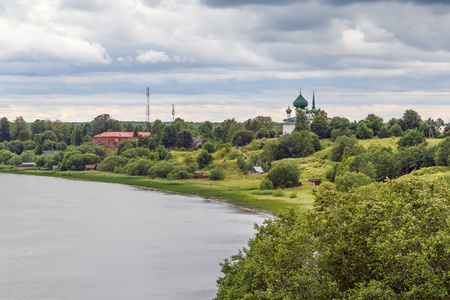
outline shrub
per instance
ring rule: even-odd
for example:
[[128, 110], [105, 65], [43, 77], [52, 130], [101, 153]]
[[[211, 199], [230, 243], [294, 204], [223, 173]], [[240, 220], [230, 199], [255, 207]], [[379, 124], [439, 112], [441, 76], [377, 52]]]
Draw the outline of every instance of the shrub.
[[202, 150], [200, 154], [198, 156], [196, 160], [198, 164], [200, 169], [201, 169], [210, 164], [213, 160], [213, 156], [206, 151], [207, 150]]
[[123, 167], [127, 165], [129, 161], [129, 159], [125, 157], [115, 155], [107, 157], [105, 160], [104, 159], [101, 163], [100, 167], [101, 171], [106, 171], [113, 172], [116, 167]]
[[298, 192], [294, 191], [288, 196], [293, 199], [293, 198], [297, 198], [297, 193]]
[[274, 186], [272, 182], [268, 177], [265, 177], [261, 180], [259, 188], [261, 190], [273, 190], [274, 188]]
[[341, 176], [337, 176], [335, 179], [336, 189], [339, 191], [346, 192], [350, 190], [352, 188], [356, 188], [362, 186], [367, 185], [373, 182], [373, 179], [366, 175], [362, 173], [352, 172], [346, 172]]
[[405, 131], [402, 136], [397, 143], [399, 148], [403, 147], [410, 147], [415, 146], [421, 144], [427, 145], [426, 139], [424, 134], [416, 129], [410, 129], [406, 131]]
[[217, 181], [220, 180], [224, 180], [225, 178], [225, 174], [221, 168], [217, 167], [213, 169], [212, 169], [209, 176], [209, 180]]
[[271, 194], [275, 197], [283, 197], [284, 195], [284, 194], [281, 188], [278, 188]]
[[441, 166], [450, 166], [450, 136], [448, 137], [447, 137], [437, 146], [437, 150], [435, 155], [435, 159], [436, 165]]
[[174, 170], [175, 166], [173, 162], [165, 161], [161, 161], [156, 163], [149, 169], [148, 174], [149, 176], [154, 178], [156, 177], [163, 178], [167, 178], [168, 174], [172, 172]]
[[[144, 176], [149, 174], [149, 169], [151, 169], [153, 164], [154, 163], [150, 160], [141, 158], [141, 159], [136, 160], [134, 161], [130, 161], [126, 167], [125, 171], [128, 175], [135, 176]], [[116, 168], [120, 169], [120, 166], [116, 166], [113, 171], [116, 171]]]
[[212, 142], [209, 142], [209, 141], [204, 144], [203, 143], [202, 149], [207, 151], [209, 153], [213, 153], [215, 152], [215, 148], [214, 144], [210, 143]]
[[299, 179], [300, 171], [297, 165], [291, 161], [284, 160], [276, 164], [269, 172], [267, 176], [273, 184], [274, 188], [284, 188], [293, 186], [297, 185]]

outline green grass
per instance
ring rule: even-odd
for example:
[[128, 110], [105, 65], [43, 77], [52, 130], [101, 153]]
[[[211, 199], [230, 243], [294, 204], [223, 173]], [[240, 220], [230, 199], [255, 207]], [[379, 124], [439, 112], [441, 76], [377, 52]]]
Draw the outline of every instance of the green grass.
[[[335, 164], [327, 158], [333, 143], [329, 140], [322, 140], [321, 145], [326, 148], [308, 157], [290, 160], [301, 168], [300, 180], [303, 186], [283, 190], [281, 195], [273, 196], [274, 191], [258, 190], [262, 176], [251, 176], [245, 174], [238, 168], [236, 158], [240, 155], [235, 148], [226, 149], [224, 148], [213, 154], [215, 159], [210, 165], [199, 171], [209, 173], [211, 169], [218, 167], [224, 171], [226, 177], [224, 181], [197, 180], [193, 179], [183, 180], [152, 179], [142, 176], [131, 176], [106, 172], [92, 171], [82, 171], [78, 172], [70, 171], [62, 172], [40, 171], [36, 168], [22, 168], [0, 165], [0, 172], [46, 176], [114, 183], [118, 183], [174, 192], [189, 195], [197, 195], [209, 198], [219, 199], [234, 204], [267, 211], [274, 213], [291, 208], [297, 211], [307, 210], [312, 207], [314, 199], [313, 190], [314, 186], [309, 185], [308, 179], [315, 178], [325, 179], [326, 171]], [[440, 167], [432, 167], [415, 171], [408, 176], [419, 176], [427, 178], [435, 178], [443, 175], [450, 174], [450, 168]], [[393, 148], [396, 152], [398, 138], [389, 138], [385, 139], [359, 140], [360, 144], [367, 148], [373, 144]], [[262, 142], [258, 141], [257, 145], [250, 144], [242, 149], [248, 154], [257, 154], [263, 150], [254, 150], [259, 148]], [[187, 152], [172, 152], [174, 159], [181, 161], [187, 156], [197, 154], [201, 151]], [[437, 139], [427, 139], [429, 145], [435, 145], [443, 140]]]

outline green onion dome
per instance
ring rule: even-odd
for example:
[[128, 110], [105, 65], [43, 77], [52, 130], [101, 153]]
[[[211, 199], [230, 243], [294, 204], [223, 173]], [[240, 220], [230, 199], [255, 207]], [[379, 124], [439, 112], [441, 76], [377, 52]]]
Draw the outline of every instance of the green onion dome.
[[304, 109], [308, 106], [308, 103], [306, 99], [300, 93], [299, 95], [293, 103], [294, 107]]
[[288, 109], [286, 111], [287, 114], [290, 114], [292, 111], [288, 105]]

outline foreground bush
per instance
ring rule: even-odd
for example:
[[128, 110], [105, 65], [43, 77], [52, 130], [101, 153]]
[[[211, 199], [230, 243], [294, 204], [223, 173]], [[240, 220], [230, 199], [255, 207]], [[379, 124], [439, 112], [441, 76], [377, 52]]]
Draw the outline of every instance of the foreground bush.
[[213, 169], [212, 169], [209, 176], [209, 180], [217, 181], [220, 180], [224, 180], [225, 178], [225, 174], [221, 168], [217, 167]]
[[450, 176], [432, 181], [415, 178], [391, 181], [383, 185], [375, 195], [361, 196], [359, 192], [343, 193], [335, 191], [319, 190], [314, 209], [304, 215], [298, 215], [291, 211], [269, 220], [261, 227], [256, 226], [258, 233], [248, 242], [248, 247], [222, 264], [223, 277], [218, 279], [217, 299], [449, 299], [450, 295]]
[[278, 163], [271, 169], [267, 175], [267, 177], [272, 183], [274, 188], [280, 188], [278, 187], [284, 188], [291, 187], [297, 185], [299, 180], [300, 171], [297, 165], [293, 161], [285, 160]]

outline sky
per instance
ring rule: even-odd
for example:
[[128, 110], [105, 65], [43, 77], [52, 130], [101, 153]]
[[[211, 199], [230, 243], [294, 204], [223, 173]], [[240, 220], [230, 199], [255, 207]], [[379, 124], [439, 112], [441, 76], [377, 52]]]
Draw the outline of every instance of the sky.
[[94, 0], [0, 0], [0, 116], [12, 120], [19, 116], [30, 122], [36, 119], [60, 120], [64, 122], [87, 122], [104, 113], [122, 121], [146, 121], [146, 87], [150, 88], [150, 120], [172, 120], [172, 104], [175, 104], [175, 116], [194, 122], [210, 121], [217, 122], [232, 118], [242, 121], [259, 116], [269, 116], [280, 123], [286, 116], [285, 111], [301, 93], [310, 103], [314, 92], [317, 107], [326, 111], [330, 117], [339, 116], [358, 121], [373, 113], [387, 121], [391, 118], [401, 118], [406, 109], [414, 109], [424, 118], [450, 120], [450, 1], [438, 0], [380, 1], [372, 0]]

